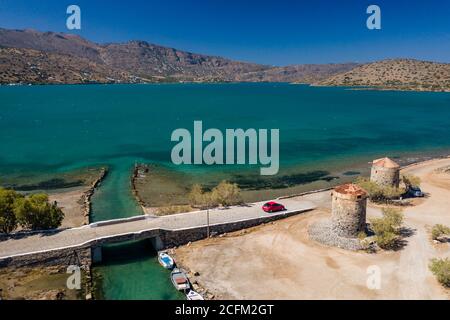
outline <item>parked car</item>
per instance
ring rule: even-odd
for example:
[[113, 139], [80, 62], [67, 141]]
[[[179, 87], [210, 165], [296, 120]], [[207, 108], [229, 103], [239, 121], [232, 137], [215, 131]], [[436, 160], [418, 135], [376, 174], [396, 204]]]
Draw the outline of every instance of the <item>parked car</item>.
[[265, 212], [277, 212], [286, 210], [286, 207], [285, 209], [284, 205], [271, 201], [272, 202], [268, 202], [263, 205], [262, 208]]
[[409, 197], [424, 197], [424, 193], [422, 191], [419, 187], [410, 187], [407, 193]]

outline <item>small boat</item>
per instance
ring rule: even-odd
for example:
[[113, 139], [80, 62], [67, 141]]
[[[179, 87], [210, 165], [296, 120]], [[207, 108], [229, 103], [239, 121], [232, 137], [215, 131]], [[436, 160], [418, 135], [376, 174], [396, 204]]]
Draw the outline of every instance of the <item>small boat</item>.
[[187, 300], [204, 300], [204, 298], [198, 293], [195, 291], [191, 290], [186, 294]]
[[186, 275], [181, 269], [177, 268], [175, 268], [171, 273], [171, 278], [172, 282], [176, 289], [181, 291], [190, 289], [190, 284], [188, 279]]
[[160, 252], [158, 255], [158, 260], [161, 265], [165, 268], [168, 269], [172, 269], [174, 266], [174, 262], [173, 258], [168, 255], [168, 254], [164, 252]]

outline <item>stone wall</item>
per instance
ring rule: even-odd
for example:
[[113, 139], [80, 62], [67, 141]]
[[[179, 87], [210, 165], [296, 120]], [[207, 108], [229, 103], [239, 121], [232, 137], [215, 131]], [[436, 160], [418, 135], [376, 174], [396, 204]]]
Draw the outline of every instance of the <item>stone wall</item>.
[[82, 201], [83, 205], [82, 204], [83, 215], [85, 220], [84, 224], [86, 225], [89, 224], [90, 220], [91, 204], [91, 199], [95, 191], [95, 190], [101, 183], [104, 180], [108, 173], [108, 169], [106, 168], [102, 168], [99, 177], [92, 183], [90, 187], [87, 191], [83, 193], [82, 197]]
[[383, 186], [399, 187], [400, 179], [400, 168], [388, 168], [376, 166], [372, 166], [371, 172], [371, 176], [370, 180], [373, 182], [377, 183], [378, 185]]
[[146, 205], [139, 195], [138, 190], [136, 187], [136, 183], [138, 179], [141, 174], [144, 174], [149, 172], [149, 166], [145, 164], [135, 164], [132, 175], [130, 180], [131, 188], [132, 193], [137, 203], [138, 203], [143, 209]]
[[366, 224], [366, 207], [367, 201], [366, 197], [359, 199], [347, 199], [339, 196], [339, 194], [333, 194], [332, 205], [332, 229], [338, 236], [347, 237], [357, 237], [359, 233], [365, 230]]
[[45, 266], [61, 266], [78, 265], [88, 267], [91, 265], [91, 250], [88, 246], [87, 248], [65, 249], [52, 251], [12, 257], [0, 260], [0, 268], [9, 267], [22, 267]]

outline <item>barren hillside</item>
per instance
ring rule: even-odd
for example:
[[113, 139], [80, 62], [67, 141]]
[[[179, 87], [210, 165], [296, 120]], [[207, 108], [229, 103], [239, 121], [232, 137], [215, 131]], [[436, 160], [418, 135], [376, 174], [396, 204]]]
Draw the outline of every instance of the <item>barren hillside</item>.
[[4, 70], [0, 76], [1, 83], [74, 83], [97, 82], [134, 82], [138, 81], [153, 82], [197, 81], [206, 82], [222, 81], [273, 82], [310, 82], [322, 80], [334, 74], [351, 70], [356, 64], [301, 65], [284, 67], [278, 67], [235, 61], [220, 57], [197, 54], [157, 45], [142, 41], [131, 41], [124, 43], [97, 44], [75, 35], [50, 32], [41, 32], [33, 30], [9, 30], [0, 28], [0, 47], [17, 50], [2, 51], [1, 70]]
[[415, 60], [411, 59], [397, 59], [393, 60], [386, 60], [362, 65], [350, 71], [332, 76], [325, 80], [317, 82], [316, 85], [331, 86], [362, 86], [377, 87], [383, 89], [410, 90], [425, 91], [450, 91], [450, 64], [446, 63], [439, 63]]

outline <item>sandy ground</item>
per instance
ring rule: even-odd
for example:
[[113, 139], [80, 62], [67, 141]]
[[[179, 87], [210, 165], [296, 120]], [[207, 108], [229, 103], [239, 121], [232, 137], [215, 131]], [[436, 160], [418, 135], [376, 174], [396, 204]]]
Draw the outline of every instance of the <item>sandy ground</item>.
[[[308, 200], [314, 201], [319, 206], [317, 210], [263, 226], [217, 238], [200, 241], [178, 248], [175, 253], [178, 263], [193, 273], [198, 272], [200, 275], [190, 280], [196, 281], [219, 299], [450, 299], [450, 292], [442, 288], [428, 269], [429, 259], [436, 257], [450, 257], [450, 244], [433, 244], [430, 237], [431, 226], [438, 223], [450, 225], [450, 173], [437, 173], [435, 169], [450, 166], [450, 159], [440, 159], [409, 167], [404, 171], [421, 177], [423, 190], [429, 195], [425, 198], [404, 209], [405, 225], [412, 231], [412, 235], [406, 238], [406, 246], [398, 251], [387, 251], [374, 254], [362, 252], [352, 252], [324, 246], [308, 239], [307, 229], [310, 224], [330, 215], [330, 193], [326, 192], [307, 196]], [[372, 266], [378, 267], [381, 273], [381, 288], [374, 290], [368, 288], [367, 283], [369, 279], [368, 268]], [[379, 207], [371, 205], [368, 210], [368, 218], [380, 215]]]
[[70, 190], [70, 191], [54, 193], [49, 194], [49, 200], [52, 202], [57, 201], [59, 207], [61, 208], [65, 215], [64, 219], [62, 223], [61, 228], [81, 227], [84, 224], [86, 219], [83, 213], [83, 206], [82, 197], [83, 193], [89, 189], [89, 187], [83, 187]]

